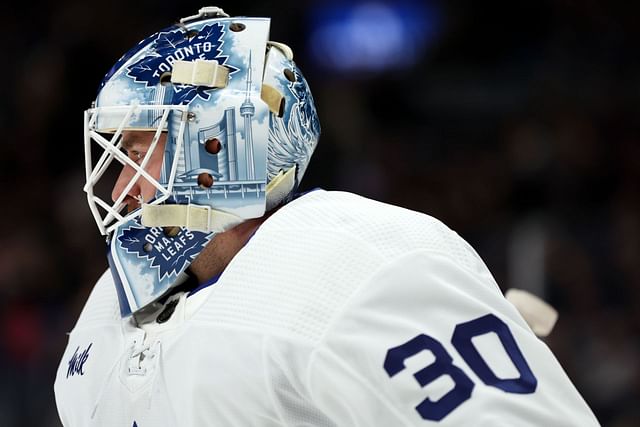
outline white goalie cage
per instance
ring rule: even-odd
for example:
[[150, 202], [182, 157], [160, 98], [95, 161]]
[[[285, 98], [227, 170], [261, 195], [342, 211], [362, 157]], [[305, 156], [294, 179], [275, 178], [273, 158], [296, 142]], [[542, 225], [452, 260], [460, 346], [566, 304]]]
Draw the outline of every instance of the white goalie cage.
[[[188, 118], [188, 105], [128, 105], [126, 106], [107, 106], [91, 108], [84, 112], [84, 141], [86, 182], [84, 187], [91, 212], [102, 235], [108, 236], [120, 225], [141, 215], [141, 209], [134, 209], [127, 212], [127, 204], [125, 200], [134, 185], [143, 180], [153, 187], [155, 195], [148, 200], [138, 200], [153, 205], [161, 204], [171, 196], [179, 156], [174, 156], [171, 166], [164, 165], [164, 152], [161, 159], [161, 176], [153, 176], [147, 169], [151, 158], [164, 148], [170, 138], [174, 140], [178, 153], [182, 146], [185, 128]], [[146, 154], [138, 163], [129, 156], [123, 146], [123, 135], [129, 131], [143, 131], [153, 133]], [[121, 191], [112, 197], [112, 193], [123, 169], [128, 167], [132, 169], [128, 173], [133, 175]], [[171, 120], [173, 127], [178, 123], [177, 129], [170, 129], [169, 120], [172, 115], [178, 115]], [[154, 118], [151, 120], [140, 120], [140, 115]], [[141, 122], [147, 122], [151, 124], [142, 126]]]

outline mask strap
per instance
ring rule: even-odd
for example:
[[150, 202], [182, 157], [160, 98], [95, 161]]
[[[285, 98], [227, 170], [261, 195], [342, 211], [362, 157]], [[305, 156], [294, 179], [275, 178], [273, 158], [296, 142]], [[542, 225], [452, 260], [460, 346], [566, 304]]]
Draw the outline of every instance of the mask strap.
[[[245, 221], [244, 218], [206, 206], [191, 204], [186, 205], [164, 204], [155, 205], [143, 204], [141, 214], [142, 225], [146, 227], [185, 227], [193, 230], [218, 233], [223, 232]], [[267, 185], [266, 194], [266, 211], [269, 211], [279, 205], [295, 187], [295, 176], [296, 166], [285, 172], [281, 172]]]

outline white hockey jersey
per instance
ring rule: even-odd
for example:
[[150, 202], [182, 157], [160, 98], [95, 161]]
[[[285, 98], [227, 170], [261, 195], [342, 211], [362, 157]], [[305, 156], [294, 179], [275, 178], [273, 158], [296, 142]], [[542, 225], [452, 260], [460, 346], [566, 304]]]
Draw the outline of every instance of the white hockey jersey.
[[60, 418], [65, 426], [151, 427], [166, 426], [363, 426], [598, 426], [596, 419], [547, 346], [534, 335], [515, 308], [505, 300], [489, 271], [473, 249], [458, 235], [430, 216], [345, 193], [314, 191], [286, 205], [268, 219], [232, 261], [216, 283], [189, 297], [180, 293], [170, 302], [176, 306], [172, 315], [140, 325], [120, 317], [114, 285], [108, 272], [99, 280], [71, 334], [57, 374], [55, 389]]

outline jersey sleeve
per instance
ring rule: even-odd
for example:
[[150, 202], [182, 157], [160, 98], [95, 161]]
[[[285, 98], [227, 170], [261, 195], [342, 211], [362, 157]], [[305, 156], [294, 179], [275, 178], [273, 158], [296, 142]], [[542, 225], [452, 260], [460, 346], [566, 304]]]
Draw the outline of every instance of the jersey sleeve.
[[310, 398], [318, 409], [337, 425], [368, 426], [376, 425], [393, 426], [465, 425], [484, 426], [597, 426], [598, 422], [547, 346], [535, 336], [513, 306], [505, 300], [486, 268], [470, 269], [444, 254], [418, 249], [380, 268], [351, 298], [334, 320], [319, 346], [315, 349], [305, 375]]

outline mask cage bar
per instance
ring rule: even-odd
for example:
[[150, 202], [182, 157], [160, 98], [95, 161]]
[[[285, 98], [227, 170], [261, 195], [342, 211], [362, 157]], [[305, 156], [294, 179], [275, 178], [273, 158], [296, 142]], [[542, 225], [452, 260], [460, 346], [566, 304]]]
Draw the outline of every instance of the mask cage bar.
[[[180, 105], [133, 105], [128, 106], [97, 107], [85, 111], [84, 116], [85, 161], [86, 179], [84, 190], [87, 194], [88, 204], [100, 231], [104, 235], [108, 235], [119, 225], [135, 218], [140, 215], [141, 210], [138, 209], [124, 216], [119, 213], [122, 207], [122, 202], [130, 190], [140, 177], [144, 178], [163, 194], [149, 203], [154, 206], [165, 201], [172, 192], [177, 169], [178, 157], [174, 157], [172, 164], [167, 186], [164, 187], [144, 169], [156, 147], [168, 118], [169, 112], [173, 110], [181, 113], [180, 122], [176, 144], [177, 153], [182, 149], [184, 129], [186, 124], [188, 107]], [[122, 133], [132, 114], [140, 110], [164, 110], [155, 132], [147, 154], [140, 165], [133, 161], [120, 150], [122, 146]], [[136, 172], [113, 205], [93, 194], [93, 187], [102, 176], [115, 158], [124, 166], [129, 166]], [[95, 123], [100, 112], [124, 112], [124, 118], [111, 138], [107, 139], [95, 130]], [[105, 150], [97, 162], [95, 167], [92, 167], [91, 143], [92, 139]], [[99, 210], [98, 205], [108, 213], [103, 220]]]

